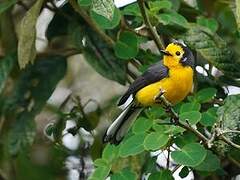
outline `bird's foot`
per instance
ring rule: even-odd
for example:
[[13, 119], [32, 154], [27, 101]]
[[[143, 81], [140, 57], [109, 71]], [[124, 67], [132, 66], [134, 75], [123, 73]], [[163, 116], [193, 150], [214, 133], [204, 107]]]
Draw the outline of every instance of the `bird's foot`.
[[164, 97], [164, 93], [167, 91], [160, 89], [158, 94], [154, 97], [154, 101], [158, 104], [159, 104], [165, 109], [170, 106], [171, 108], [172, 104]]
[[154, 100], [157, 104], [162, 104], [163, 103], [164, 93], [167, 91], [160, 89], [157, 95], [155, 95]]

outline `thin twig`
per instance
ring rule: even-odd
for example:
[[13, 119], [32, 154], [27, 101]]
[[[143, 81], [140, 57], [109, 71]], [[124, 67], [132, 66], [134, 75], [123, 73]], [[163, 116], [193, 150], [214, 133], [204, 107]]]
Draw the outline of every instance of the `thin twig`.
[[86, 22], [95, 32], [99, 34], [102, 38], [109, 46], [113, 47], [115, 43], [112, 39], [112, 38], [108, 36], [105, 32], [101, 30], [97, 24], [92, 20], [86, 12], [86, 11], [80, 8], [75, 0], [69, 0], [69, 2], [73, 8]]
[[240, 131], [238, 130], [226, 130], [222, 131], [222, 134], [233, 133], [235, 133], [240, 134]]
[[168, 146], [167, 151], [168, 155], [167, 156], [167, 163], [166, 166], [168, 170], [170, 166], [170, 146]]
[[233, 142], [223, 135], [220, 135], [219, 138], [221, 140], [233, 147], [239, 149], [240, 149], [240, 145], [237, 144]]
[[208, 143], [209, 139], [202, 134], [202, 133], [197, 130], [186, 124], [184, 124], [180, 122], [179, 121], [176, 125], [192, 132], [201, 140], [202, 140], [204, 144], [208, 145]]
[[144, 0], [139, 0], [137, 1], [142, 15], [145, 23], [147, 26], [152, 36], [152, 37], [156, 44], [159, 50], [164, 49], [165, 49], [165, 46], [162, 39], [161, 38], [158, 34], [156, 30], [151, 24], [150, 20], [146, 11], [146, 6], [145, 8]]
[[229, 160], [239, 168], [240, 168], [240, 162], [236, 160], [229, 155], [227, 156]]
[[227, 133], [225, 132], [230, 133], [235, 132], [239, 133], [239, 131], [233, 130], [229, 130], [225, 131], [219, 128], [220, 127], [216, 127], [212, 130], [214, 131], [216, 135], [215, 138], [216, 138], [223, 141], [229, 145], [240, 150], [240, 145], [237, 144], [233, 142], [225, 136], [224, 137], [224, 133]]

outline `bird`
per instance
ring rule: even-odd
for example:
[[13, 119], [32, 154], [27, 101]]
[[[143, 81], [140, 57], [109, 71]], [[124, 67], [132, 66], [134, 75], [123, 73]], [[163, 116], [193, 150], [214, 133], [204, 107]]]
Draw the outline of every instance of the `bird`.
[[119, 144], [125, 135], [129, 130], [131, 126], [136, 119], [144, 108], [149, 107], [160, 104], [157, 100], [159, 93], [164, 97], [166, 101], [172, 105], [172, 106], [185, 99], [186, 96], [191, 92], [193, 87], [194, 65], [194, 57], [189, 47], [182, 41], [174, 41], [167, 46], [164, 50], [160, 50], [163, 55], [163, 59], [156, 63], [152, 65], [130, 85], [128, 89], [118, 102], [118, 106], [123, 106], [127, 104], [126, 106], [120, 114], [107, 129], [103, 137], [103, 143]]

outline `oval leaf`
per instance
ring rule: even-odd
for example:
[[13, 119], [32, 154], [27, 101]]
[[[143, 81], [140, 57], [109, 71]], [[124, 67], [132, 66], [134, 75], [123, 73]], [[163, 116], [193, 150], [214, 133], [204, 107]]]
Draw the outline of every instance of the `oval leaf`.
[[170, 170], [162, 170], [162, 171], [154, 173], [153, 173], [149, 176], [148, 180], [174, 180], [174, 179]]
[[158, 20], [158, 21], [164, 25], [173, 24], [175, 24], [184, 28], [187, 28], [188, 26], [188, 21], [181, 15], [175, 12], [171, 12], [167, 13], [162, 13], [157, 16]]
[[145, 135], [146, 134], [136, 134], [138, 135], [134, 135], [129, 138], [121, 144], [119, 151], [120, 156], [122, 157], [126, 157], [131, 155], [135, 155], [140, 153], [144, 151], [144, 146], [143, 146]]
[[202, 163], [195, 167], [193, 168], [200, 171], [211, 172], [212, 172], [220, 168], [220, 161], [218, 157], [210, 151], [208, 149], [207, 154], [207, 156], [206, 157]]
[[170, 139], [168, 135], [164, 134], [161, 132], [153, 132], [149, 134], [148, 134], [145, 139], [144, 142], [144, 146], [146, 150], [157, 150], [164, 146], [168, 143], [169, 139]]
[[197, 24], [202, 25], [200, 26], [204, 26], [206, 27], [213, 32], [216, 32], [218, 28], [218, 23], [215, 19], [211, 18], [207, 18], [200, 16], [202, 17], [198, 17], [197, 20]]
[[193, 167], [198, 165], [203, 162], [207, 154], [207, 152], [200, 144], [196, 143], [190, 143], [192, 144], [188, 144], [181, 149], [182, 150], [173, 151], [171, 154], [171, 156], [176, 163], [187, 166]]
[[186, 103], [182, 104], [181, 108], [180, 109], [180, 113], [191, 111], [199, 111], [201, 107], [201, 105], [199, 103], [195, 102], [188, 102], [190, 103]]
[[135, 134], [141, 133], [145, 132], [150, 129], [153, 123], [153, 121], [143, 117], [141, 117], [137, 119], [134, 124], [132, 129]]
[[216, 114], [217, 108], [215, 107], [211, 107], [213, 108], [208, 109], [208, 111], [202, 113], [202, 117], [200, 121], [201, 124], [208, 127], [215, 125], [213, 124], [217, 121], [217, 117]]
[[119, 39], [116, 43], [114, 47], [114, 49], [116, 56], [122, 59], [128, 59], [133, 58], [137, 55], [138, 51], [138, 40], [135, 34], [131, 32], [125, 31], [120, 34], [120, 38]]
[[117, 158], [119, 150], [119, 147], [114, 145], [108, 144], [107, 144], [103, 151], [102, 156], [102, 158], [108, 161], [109, 162], [113, 161], [116, 157]]
[[185, 123], [187, 122], [191, 125], [197, 124], [201, 119], [201, 113], [197, 111], [188, 111], [190, 112], [185, 112], [180, 114], [179, 117], [181, 122]]
[[120, 171], [121, 172], [115, 173], [113, 174], [110, 179], [113, 180], [135, 180], [137, 179], [136, 174], [129, 169], [130, 168], [126, 168]]
[[173, 4], [169, 1], [167, 0], [164, 0], [160, 1], [150, 1], [149, 3], [149, 7], [151, 12], [156, 13], [160, 11], [158, 10], [165, 9], [171, 9], [172, 5]]
[[195, 97], [196, 101], [200, 103], [204, 103], [209, 101], [214, 98], [214, 97], [216, 94], [217, 90], [214, 88], [207, 88], [203, 89], [197, 92], [196, 96]]

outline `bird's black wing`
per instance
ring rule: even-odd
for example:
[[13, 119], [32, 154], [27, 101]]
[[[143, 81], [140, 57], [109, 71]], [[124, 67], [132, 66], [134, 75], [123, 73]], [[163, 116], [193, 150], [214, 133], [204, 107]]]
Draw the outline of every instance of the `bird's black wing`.
[[139, 90], [146, 86], [161, 80], [162, 79], [168, 76], [168, 68], [162, 64], [162, 61], [149, 67], [145, 73], [144, 73], [140, 76], [132, 83], [127, 91], [121, 98], [118, 104], [118, 106], [119, 106], [125, 103], [128, 98], [131, 94], [135, 95]]

